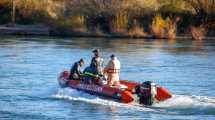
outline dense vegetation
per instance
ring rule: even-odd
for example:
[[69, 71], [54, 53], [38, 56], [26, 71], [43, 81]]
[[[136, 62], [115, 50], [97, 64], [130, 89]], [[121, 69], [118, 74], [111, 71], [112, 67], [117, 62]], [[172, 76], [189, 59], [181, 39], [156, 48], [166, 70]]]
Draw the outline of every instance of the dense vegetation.
[[174, 40], [176, 34], [186, 34], [193, 31], [199, 33], [203, 34], [214, 35], [215, 21], [215, 0], [15, 0], [14, 4], [13, 4], [12, 0], [0, 0], [0, 24], [6, 24], [11, 22], [11, 15], [13, 6], [15, 3], [16, 19], [16, 24], [33, 24], [42, 23], [46, 25], [50, 26], [52, 33], [57, 34], [87, 33], [104, 34], [114, 34], [134, 36], [144, 36], [152, 33], [156, 37], [161, 38], [166, 37]]

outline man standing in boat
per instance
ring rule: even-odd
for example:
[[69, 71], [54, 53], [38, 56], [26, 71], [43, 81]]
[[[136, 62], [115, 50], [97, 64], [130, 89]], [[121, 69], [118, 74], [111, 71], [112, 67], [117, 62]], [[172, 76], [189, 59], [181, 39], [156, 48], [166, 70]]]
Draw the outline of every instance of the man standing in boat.
[[84, 65], [84, 61], [85, 60], [81, 59], [79, 61], [74, 63], [70, 71], [69, 81], [70, 80], [80, 80], [82, 77], [81, 67]]
[[109, 86], [113, 86], [120, 87], [119, 77], [120, 69], [120, 62], [114, 54], [111, 55], [111, 60], [110, 60], [105, 68], [104, 67], [104, 72], [107, 73], [108, 77], [107, 76], [107, 81]]
[[103, 74], [103, 70], [102, 65], [103, 67], [103, 61], [104, 61], [102, 57], [101, 58], [99, 49], [95, 49], [94, 51], [93, 49], [94, 56], [91, 61], [91, 65], [89, 66], [93, 66], [96, 67], [96, 68], [98, 72], [98, 74], [102, 74], [101, 75]]

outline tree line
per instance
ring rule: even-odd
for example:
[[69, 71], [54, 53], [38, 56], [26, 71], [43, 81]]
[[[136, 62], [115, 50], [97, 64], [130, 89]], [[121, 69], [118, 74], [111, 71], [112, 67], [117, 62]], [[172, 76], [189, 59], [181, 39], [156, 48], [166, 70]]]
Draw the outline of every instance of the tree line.
[[15, 12], [14, 19], [16, 24], [31, 24], [42, 23], [50, 26], [53, 33], [60, 34], [62, 33], [69, 34], [73, 32], [89, 32], [99, 34], [118, 34], [136, 36], [140, 35], [141, 36], [152, 34], [157, 37], [164, 38], [162, 37], [174, 38], [176, 34], [187, 34], [190, 30], [192, 33], [192, 28], [201, 30], [205, 32], [205, 34], [214, 34], [215, 20], [215, 0], [0, 0], [0, 24], [5, 24], [13, 22], [12, 15], [13, 8]]

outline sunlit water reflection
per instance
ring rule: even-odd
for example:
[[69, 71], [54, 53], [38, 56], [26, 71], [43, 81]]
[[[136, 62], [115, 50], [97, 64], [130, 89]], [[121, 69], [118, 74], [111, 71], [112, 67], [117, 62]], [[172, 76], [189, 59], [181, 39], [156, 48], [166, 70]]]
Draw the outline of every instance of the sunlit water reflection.
[[[76, 38], [63, 38], [41, 37], [19, 37], [5, 36], [0, 38], [0, 119], [80, 119], [84, 120], [93, 119], [115, 120], [120, 119], [152, 119], [156, 120], [161, 119], [215, 119], [215, 71], [215, 40], [200, 41], [184, 40], [156, 40], [130, 39]], [[145, 108], [132, 104], [127, 105], [100, 98], [70, 89], [59, 89], [56, 78], [61, 71], [70, 68], [73, 62], [78, 61], [82, 56], [87, 62], [85, 66], [89, 64], [92, 55], [91, 51], [95, 48], [101, 49], [106, 64], [112, 52], [116, 54], [122, 63], [121, 78], [133, 81], [142, 82], [146, 80], [153, 80], [160, 85], [169, 89], [175, 95], [172, 99], [155, 105], [151, 108]]]

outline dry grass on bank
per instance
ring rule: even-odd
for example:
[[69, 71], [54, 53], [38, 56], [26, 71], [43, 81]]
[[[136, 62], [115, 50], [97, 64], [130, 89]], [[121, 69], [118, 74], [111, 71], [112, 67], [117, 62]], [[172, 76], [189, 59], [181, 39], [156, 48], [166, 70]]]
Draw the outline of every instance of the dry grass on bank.
[[111, 26], [110, 26], [112, 34], [113, 33], [122, 34], [126, 34], [127, 32], [127, 30], [129, 19], [127, 15], [120, 12], [118, 13], [117, 13], [115, 17], [111, 22]]
[[[187, 30], [180, 30], [185, 29], [192, 25], [197, 25], [210, 23], [207, 28], [209, 33], [214, 35], [214, 31], [212, 26], [215, 26], [214, 18], [215, 10], [215, 0], [16, 0], [16, 24], [33, 24], [42, 23], [48, 25], [59, 33], [63, 33], [66, 32], [70, 33], [75, 32], [96, 32], [93, 34], [102, 34], [106, 33], [111, 34], [124, 35], [135, 36], [133, 37], [143, 36], [147, 35], [144, 30], [149, 31], [157, 38], [162, 38], [175, 39], [176, 35], [177, 28], [176, 21], [172, 18], [166, 16], [174, 17], [174, 15], [178, 15], [182, 18], [180, 24], [178, 24], [179, 32], [183, 32]], [[0, 11], [1, 15], [0, 22], [2, 24], [6, 24], [10, 22], [11, 18], [12, 0], [0, 0]], [[192, 35], [194, 39], [202, 39], [205, 34], [200, 28], [192, 27], [190, 30]], [[139, 25], [133, 24], [136, 19], [139, 23]], [[157, 15], [153, 18], [151, 17], [155, 14], [160, 14], [162, 15]], [[191, 16], [189, 20], [185, 19], [188, 17], [185, 15]], [[148, 27], [149, 23], [152, 26]]]
[[169, 18], [163, 19], [160, 15], [156, 15], [153, 19], [151, 27], [151, 31], [153, 35], [157, 38], [164, 38], [171, 39], [175, 39], [176, 35], [176, 22], [175, 22], [168, 17]]
[[191, 26], [190, 29], [191, 35], [193, 40], [202, 40], [204, 37], [206, 33], [206, 29], [202, 26], [194, 27], [196, 26]]
[[143, 27], [137, 25], [135, 26], [131, 29], [128, 31], [128, 35], [132, 37], [142, 37], [147, 36], [147, 35], [146, 31], [145, 33]]

